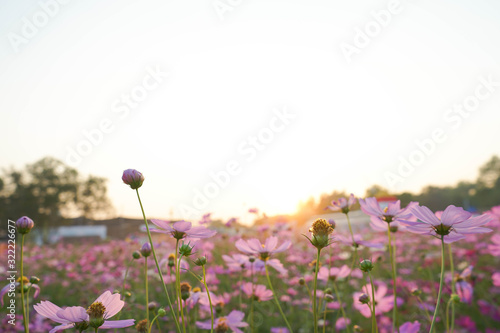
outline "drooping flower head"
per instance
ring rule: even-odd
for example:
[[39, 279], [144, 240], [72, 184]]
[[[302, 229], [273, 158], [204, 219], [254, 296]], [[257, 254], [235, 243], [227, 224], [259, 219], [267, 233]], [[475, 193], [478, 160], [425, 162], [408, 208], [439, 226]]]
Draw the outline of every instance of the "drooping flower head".
[[88, 309], [78, 306], [68, 307], [63, 309], [48, 301], [42, 301], [34, 306], [35, 311], [39, 314], [56, 322], [62, 324], [53, 328], [49, 333], [52, 333], [70, 328], [75, 328], [81, 331], [85, 330], [90, 326], [102, 329], [119, 328], [128, 327], [134, 325], [134, 319], [112, 321], [107, 319], [112, 317], [120, 311], [125, 304], [120, 298], [120, 293], [111, 294], [108, 290], [94, 301]]
[[493, 231], [487, 228], [481, 227], [489, 222], [491, 218], [487, 213], [473, 218], [471, 213], [466, 211], [462, 208], [451, 205], [446, 208], [440, 217], [436, 216], [430, 209], [424, 206], [417, 205], [411, 208], [411, 213], [421, 221], [403, 221], [409, 231], [420, 234], [427, 234], [440, 239], [443, 237], [444, 243], [451, 243], [464, 238], [469, 234], [486, 233]]
[[327, 206], [327, 209], [329, 209], [333, 211], [342, 211], [342, 213], [347, 214], [349, 213], [351, 207], [356, 203], [356, 199], [352, 193], [351, 193], [348, 199], [342, 197], [337, 200], [338, 201], [334, 200], [331, 202], [331, 206]]
[[473, 287], [471, 283], [470, 283], [473, 266], [469, 266], [459, 275], [456, 278], [455, 288], [459, 297], [460, 297], [460, 301], [467, 304], [471, 304], [473, 295]]
[[33, 220], [26, 216], [23, 216], [16, 221], [16, 225], [17, 231], [21, 234], [25, 234], [29, 233], [34, 226], [34, 224]]
[[151, 222], [159, 228], [150, 230], [153, 232], [163, 233], [171, 235], [175, 239], [179, 240], [187, 238], [196, 239], [201, 239], [208, 238], [214, 236], [217, 232], [213, 230], [208, 229], [203, 226], [192, 227], [191, 222], [184, 221], [180, 221], [173, 223], [166, 221], [156, 219], [152, 219]]
[[141, 187], [145, 179], [142, 173], [134, 169], [126, 169], [128, 170], [124, 170], [122, 177], [122, 181], [133, 189], [137, 189]]

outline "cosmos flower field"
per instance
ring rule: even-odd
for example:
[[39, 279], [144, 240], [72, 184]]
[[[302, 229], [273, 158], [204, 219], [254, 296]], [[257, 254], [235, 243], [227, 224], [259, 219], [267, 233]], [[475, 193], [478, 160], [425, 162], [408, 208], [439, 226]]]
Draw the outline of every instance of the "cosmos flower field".
[[472, 214], [459, 207], [449, 206], [442, 212], [433, 212], [415, 202], [403, 208], [398, 200], [382, 208], [375, 198], [356, 198], [352, 196], [333, 202], [329, 209], [349, 216], [351, 207], [357, 202], [372, 222], [361, 229], [335, 225], [335, 221], [319, 219], [299, 229], [285, 222], [248, 227], [229, 222], [222, 228], [215, 228], [207, 215], [202, 221], [168, 221], [149, 219], [140, 202], [140, 188], [148, 185], [139, 171], [130, 169], [123, 172], [124, 190], [138, 198], [137, 210], [145, 219], [141, 237], [95, 244], [61, 244], [37, 246], [30, 242], [30, 230], [37, 224], [26, 216], [17, 221], [18, 239], [25, 238], [22, 263], [24, 279], [15, 283], [17, 309], [14, 326], [9, 321], [9, 285], [2, 289], [1, 332], [100, 332], [282, 332], [393, 332], [406, 333], [429, 332], [500, 332], [500, 205], [480, 214]]

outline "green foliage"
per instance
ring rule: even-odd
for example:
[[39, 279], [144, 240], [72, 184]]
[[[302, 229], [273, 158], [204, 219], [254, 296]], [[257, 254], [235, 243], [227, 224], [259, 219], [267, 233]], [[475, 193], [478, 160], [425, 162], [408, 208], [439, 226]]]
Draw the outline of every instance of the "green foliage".
[[28, 165], [23, 170], [17, 170], [13, 168], [4, 171], [0, 183], [0, 216], [4, 221], [8, 218], [15, 219], [25, 215], [31, 217], [38, 227], [60, 224], [66, 217], [83, 216], [89, 218], [95, 218], [101, 215], [108, 215], [111, 211], [112, 207], [107, 196], [106, 179], [90, 175], [86, 180], [80, 176], [77, 171], [58, 160], [50, 157], [45, 157], [38, 161]]

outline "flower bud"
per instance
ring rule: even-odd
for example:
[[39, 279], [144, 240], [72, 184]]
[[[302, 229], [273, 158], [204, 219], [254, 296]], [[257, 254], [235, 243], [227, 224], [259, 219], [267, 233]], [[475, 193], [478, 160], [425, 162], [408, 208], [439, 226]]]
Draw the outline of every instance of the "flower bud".
[[189, 244], [184, 244], [184, 243], [180, 246], [179, 250], [179, 254], [181, 254], [182, 256], [189, 257], [192, 253], [192, 251], [193, 247], [188, 243]]
[[334, 299], [333, 295], [329, 294], [325, 294], [325, 299], [327, 302], [331, 302], [335, 300]]
[[146, 258], [146, 257], [150, 256], [152, 251], [151, 246], [149, 242], [147, 242], [143, 244], [140, 250], [141, 255]]
[[161, 308], [158, 310], [158, 316], [160, 317], [164, 317], [167, 313], [165, 309]]
[[127, 291], [123, 293], [126, 298], [129, 298], [133, 295], [129, 292]]
[[360, 269], [364, 272], [370, 272], [374, 267], [371, 261], [372, 260], [365, 259], [361, 261], [359, 265]]
[[168, 266], [170, 267], [174, 267], [175, 265], [175, 253], [174, 255], [173, 253], [169, 255], [168, 258]]
[[336, 223], [333, 219], [329, 219], [328, 221], [331, 227], [334, 229], [336, 228]]
[[159, 305], [155, 302], [150, 302], [148, 305], [148, 309], [151, 311], [155, 310], [158, 306]]
[[16, 221], [16, 225], [17, 231], [21, 234], [25, 234], [29, 233], [32, 228], [34, 227], [34, 223], [33, 220], [26, 216], [23, 216]]
[[302, 276], [298, 281], [299, 285], [303, 285], [301, 286], [305, 285], [305, 280]]
[[204, 256], [197, 258], [194, 262], [195, 265], [199, 266], [203, 266], [207, 264], [207, 258]]
[[333, 293], [332, 289], [330, 288], [326, 288], [324, 291], [324, 293], [328, 295], [332, 295]]
[[141, 257], [141, 253], [138, 251], [134, 251], [132, 254], [133, 259], [139, 259]]
[[370, 301], [370, 299], [368, 295], [364, 293], [360, 295], [358, 299], [362, 304], [368, 304]]
[[140, 172], [134, 169], [128, 169], [123, 172], [122, 179], [124, 183], [128, 185], [133, 189], [137, 189], [141, 187], [143, 183], [145, 178], [144, 177]]
[[414, 296], [420, 296], [421, 294], [421, 290], [417, 289], [419, 288], [415, 288], [411, 290], [411, 294]]
[[184, 300], [188, 299], [190, 296], [191, 287], [189, 283], [184, 282], [180, 284], [181, 298]]
[[460, 296], [457, 294], [452, 294], [451, 297], [451, 301], [456, 304], [460, 303], [461, 301]]
[[37, 284], [41, 281], [40, 280], [39, 278], [35, 276], [31, 276], [30, 279], [29, 283], [30, 282], [32, 284]]
[[398, 227], [396, 226], [390, 226], [389, 230], [390, 230], [391, 233], [394, 233], [398, 231]]
[[253, 256], [249, 256], [249, 262], [251, 263], [255, 262], [256, 258]]

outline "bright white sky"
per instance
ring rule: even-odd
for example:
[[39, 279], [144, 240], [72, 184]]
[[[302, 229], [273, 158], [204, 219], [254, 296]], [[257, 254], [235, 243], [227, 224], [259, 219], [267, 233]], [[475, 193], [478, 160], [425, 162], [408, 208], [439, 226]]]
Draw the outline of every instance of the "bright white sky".
[[[396, 191], [418, 191], [427, 184], [443, 185], [476, 178], [478, 167], [500, 151], [500, 73], [500, 1], [391, 1], [247, 0], [161, 1], [103, 0], [67, 1], [55, 8], [55, 0], [43, 0], [52, 16], [45, 15], [38, 1], [19, 0], [0, 3], [0, 121], [3, 125], [0, 167], [20, 167], [49, 155], [70, 163], [68, 151], [86, 146], [91, 151], [74, 165], [82, 174], [95, 174], [109, 178], [109, 194], [119, 215], [139, 216], [135, 194], [120, 182], [123, 169], [136, 167], [147, 178], [141, 191], [148, 216], [196, 218], [178, 210], [192, 204], [197, 189], [201, 191], [211, 180], [209, 173], [222, 171], [234, 159], [240, 173], [230, 176], [229, 183], [200, 210], [225, 219], [235, 215], [248, 220], [247, 209], [254, 206], [269, 214], [292, 213], [300, 200], [337, 189], [362, 195], [367, 187], [376, 183]], [[401, 158], [418, 157], [416, 140], [427, 140], [439, 127], [446, 137], [410, 172], [393, 185], [384, 177], [388, 171], [397, 176]], [[98, 128], [103, 120], [113, 128], [92, 144], [85, 142], [84, 132]], [[400, 3], [390, 18], [381, 14], [385, 26], [380, 27], [372, 13], [387, 9], [391, 3]], [[465, 100], [477, 106], [464, 116], [446, 111]], [[285, 126], [274, 118], [276, 110], [285, 110], [294, 115]], [[121, 99], [132, 92], [144, 99], [130, 109]], [[168, 72], [159, 85], [149, 77], [148, 70]], [[348, 62], [340, 47], [359, 47]], [[267, 143], [257, 142], [259, 150], [252, 147], [248, 137], [259, 136]], [[360, 37], [357, 31], [369, 28], [373, 37]], [[480, 82], [480, 77], [494, 81], [488, 88]], [[144, 78], [151, 90], [142, 97]], [[280, 132], [269, 132], [271, 124]]]

